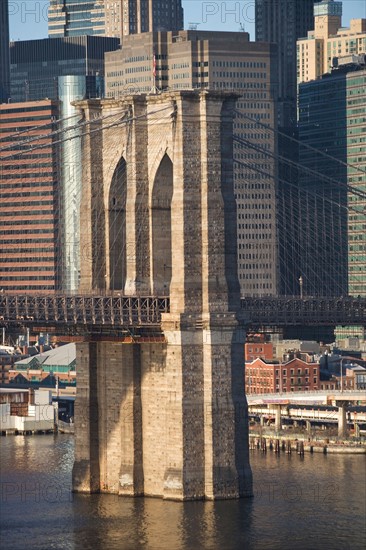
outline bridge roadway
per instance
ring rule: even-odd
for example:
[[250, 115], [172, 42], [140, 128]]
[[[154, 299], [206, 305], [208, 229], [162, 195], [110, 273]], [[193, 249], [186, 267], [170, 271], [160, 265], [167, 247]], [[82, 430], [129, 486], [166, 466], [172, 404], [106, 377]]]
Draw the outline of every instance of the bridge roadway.
[[[159, 327], [162, 313], [169, 313], [169, 297], [137, 296], [124, 296], [117, 292], [101, 295], [68, 295], [64, 294], [42, 295], [12, 295], [2, 292], [0, 296], [0, 326], [20, 325], [24, 326], [65, 327], [70, 331], [72, 326], [84, 327], [89, 331], [96, 327], [119, 329]], [[241, 300], [241, 308], [243, 312], [244, 323], [248, 328], [294, 326], [329, 326], [353, 324], [366, 326], [366, 298], [321, 298], [312, 297], [302, 299], [287, 297], [269, 298], [245, 298]]]
[[[333, 391], [327, 391], [299, 392], [288, 394], [271, 394], [247, 395], [248, 405], [248, 415], [251, 417], [259, 415], [263, 421], [266, 416], [270, 416], [275, 419], [275, 429], [280, 430], [282, 426], [282, 421], [283, 417], [294, 420], [302, 420], [317, 422], [331, 423], [336, 421], [337, 415], [338, 433], [339, 437], [345, 437], [347, 428], [347, 409], [350, 403], [366, 403], [366, 390]], [[331, 405], [338, 407], [338, 412], [329, 411], [315, 412], [316, 407], [321, 405]], [[364, 419], [364, 412], [359, 419], [359, 414], [353, 411], [350, 419], [362, 423]], [[296, 412], [291, 409], [296, 405], [299, 407], [304, 406], [313, 407], [313, 411], [306, 410], [301, 408]]]
[[301, 404], [306, 405], [318, 405], [322, 404], [326, 405], [332, 402], [361, 402], [366, 403], [366, 390], [319, 390], [317, 391], [296, 392], [286, 393], [258, 394], [247, 394], [248, 405], [251, 406], [271, 404], [276, 405], [283, 405], [292, 404], [297, 405]]
[[[307, 421], [330, 423], [328, 424], [338, 423], [339, 418], [339, 414], [338, 410], [331, 410], [317, 409], [315, 405], [310, 409], [298, 408], [300, 409], [293, 408], [289, 405], [289, 410], [285, 412], [285, 408], [281, 410], [281, 419], [296, 421]], [[263, 406], [251, 406], [248, 413], [250, 418], [263, 417], [268, 419], [275, 418], [276, 410], [271, 408], [270, 406], [265, 408]], [[366, 424], [366, 412], [358, 412], [350, 411], [347, 415], [349, 421], [356, 421], [360, 424]]]

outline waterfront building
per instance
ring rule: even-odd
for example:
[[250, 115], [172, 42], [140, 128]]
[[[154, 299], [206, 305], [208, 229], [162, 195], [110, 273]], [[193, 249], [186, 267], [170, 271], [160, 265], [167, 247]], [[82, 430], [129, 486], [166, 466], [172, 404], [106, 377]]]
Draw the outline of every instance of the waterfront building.
[[38, 386], [55, 386], [57, 382], [63, 386], [76, 386], [76, 348], [75, 343], [70, 343], [33, 356], [28, 357], [15, 362], [12, 369], [9, 372], [9, 383], [26, 384], [30, 384]]
[[106, 98], [121, 98], [130, 93], [172, 90], [197, 89], [230, 90], [240, 95], [237, 104], [239, 115], [234, 123], [234, 131], [243, 144], [235, 146], [235, 189], [237, 204], [238, 266], [242, 295], [256, 296], [261, 295], [276, 295], [278, 287], [278, 273], [276, 211], [276, 164], [271, 155], [276, 151], [276, 136], [273, 131], [265, 130], [256, 122], [276, 128], [277, 68], [277, 47], [273, 44], [249, 41], [249, 34], [242, 32], [232, 33], [189, 30], [188, 31], [148, 33], [126, 37], [123, 42], [123, 49], [106, 53]]
[[52, 404], [52, 398], [51, 391], [47, 391], [26, 389], [26, 390], [15, 389], [9, 388], [0, 388], [0, 432], [3, 434], [28, 433], [44, 432], [51, 432], [54, 428], [54, 408]]
[[[59, 249], [58, 218], [58, 194], [59, 168], [54, 143], [57, 138], [52, 132], [56, 129], [54, 121], [59, 117], [59, 107], [57, 102], [49, 100], [35, 102], [4, 104], [0, 105], [0, 158], [1, 162], [0, 181], [0, 213], [1, 225], [0, 248], [0, 287], [3, 292], [22, 293], [28, 291], [34, 294], [51, 292], [58, 288], [57, 258]], [[33, 150], [31, 143], [35, 138], [39, 147]]]
[[282, 393], [286, 392], [311, 391], [319, 389], [319, 380], [320, 372], [318, 363], [308, 363], [299, 358], [295, 358], [286, 362], [268, 362], [258, 358], [250, 363], [246, 364], [245, 376], [246, 388], [246, 394]]
[[316, 189], [318, 195], [323, 195], [323, 202], [303, 206], [312, 209], [314, 226], [320, 228], [303, 242], [303, 253], [300, 258], [300, 268], [303, 278], [304, 294], [341, 295], [348, 294], [366, 296], [366, 202], [364, 196], [366, 189], [366, 128], [366, 58], [361, 56], [358, 63], [342, 63], [341, 57], [338, 61], [338, 68], [319, 79], [299, 84], [299, 138], [310, 147], [300, 147], [300, 160], [301, 164], [319, 173], [305, 178], [300, 181], [301, 188], [308, 190]]
[[341, 23], [342, 17], [342, 2], [331, 0], [325, 0], [314, 6], [314, 28], [298, 40], [297, 45], [297, 80], [298, 84], [316, 79], [322, 75], [331, 71], [340, 58], [348, 57], [349, 61], [355, 56], [366, 53], [366, 19], [351, 19], [349, 28], [343, 28]]
[[8, 0], [0, 0], [0, 103], [7, 101], [10, 93], [10, 68], [9, 45], [9, 28], [8, 5]]
[[[10, 49], [11, 98], [12, 102], [35, 101], [46, 98], [51, 99], [58, 99], [58, 77], [71, 75], [78, 76], [93, 76], [99, 83], [98, 87], [102, 92], [104, 72], [104, 52], [116, 50], [119, 45], [119, 39], [100, 36], [77, 36], [71, 37], [11, 42]], [[91, 90], [89, 96], [102, 95]]]
[[158, 31], [175, 31], [183, 29], [183, 11], [181, 0], [133, 0], [51, 0], [49, 10], [49, 37], [79, 36], [84, 34], [93, 35], [101, 35], [121, 38], [133, 34]]

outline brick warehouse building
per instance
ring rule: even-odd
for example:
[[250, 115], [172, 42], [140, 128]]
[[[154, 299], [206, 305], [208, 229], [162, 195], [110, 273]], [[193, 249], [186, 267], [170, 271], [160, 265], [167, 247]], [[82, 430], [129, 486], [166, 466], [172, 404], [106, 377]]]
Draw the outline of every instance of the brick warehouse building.
[[[53, 144], [57, 136], [52, 135], [55, 126], [54, 122], [58, 117], [58, 102], [49, 100], [24, 103], [4, 104], [0, 105], [0, 158], [1, 162], [0, 177], [0, 288], [4, 291], [18, 292], [47, 293], [54, 291], [58, 285], [57, 263], [58, 239], [57, 226], [58, 196], [57, 192], [58, 176], [56, 153]], [[37, 137], [36, 148], [32, 148], [32, 138]]]
[[253, 362], [246, 364], [246, 372], [245, 376], [246, 390], [247, 394], [277, 393], [303, 391], [311, 391], [319, 389], [319, 384], [320, 368], [318, 363], [308, 363], [298, 358], [296, 358], [284, 363], [279, 363], [267, 362], [257, 357]]

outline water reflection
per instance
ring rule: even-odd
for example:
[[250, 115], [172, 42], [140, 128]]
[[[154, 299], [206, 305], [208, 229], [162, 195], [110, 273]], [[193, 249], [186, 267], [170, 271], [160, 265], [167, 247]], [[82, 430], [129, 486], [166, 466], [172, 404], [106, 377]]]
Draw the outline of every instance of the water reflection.
[[308, 454], [302, 460], [298, 455], [252, 452], [251, 461], [254, 478], [254, 498], [231, 501], [175, 503], [151, 498], [123, 498], [113, 495], [81, 495], [71, 493], [71, 473], [73, 458], [73, 438], [66, 435], [50, 436], [7, 437], [1, 439], [1, 549], [35, 549], [152, 550], [217, 550], [307, 550], [311, 549], [356, 550], [364, 548], [365, 536], [366, 493], [365, 482], [365, 456]]
[[95, 495], [89, 496], [75, 495], [73, 503], [74, 510], [73, 514], [74, 520], [73, 541], [76, 548], [93, 548], [100, 550], [119, 548], [128, 549], [146, 548], [151, 549], [205, 549], [222, 548], [227, 550], [245, 547], [252, 537], [251, 530], [252, 500], [245, 500], [230, 502], [224, 501], [216, 502], [196, 502], [174, 503], [157, 499], [139, 499], [122, 498], [112, 495]]

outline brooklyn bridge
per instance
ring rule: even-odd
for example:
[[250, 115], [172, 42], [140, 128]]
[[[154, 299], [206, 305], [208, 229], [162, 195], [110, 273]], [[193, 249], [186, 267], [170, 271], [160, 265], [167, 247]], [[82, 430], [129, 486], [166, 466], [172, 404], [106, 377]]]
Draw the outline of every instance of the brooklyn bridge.
[[[259, 326], [366, 325], [366, 301], [364, 297], [321, 296], [316, 290], [317, 266], [307, 265], [315, 278], [314, 292], [301, 286], [295, 297], [275, 294], [244, 296], [238, 274], [237, 221], [234, 151], [237, 146], [250, 146], [236, 139], [233, 131], [237, 96], [231, 93], [186, 91], [151, 95], [129, 96], [120, 100], [85, 100], [77, 103], [82, 116], [81, 131], [82, 186], [80, 192], [79, 240], [70, 235], [64, 243], [68, 255], [61, 270], [64, 276], [70, 263], [79, 271], [77, 289], [68, 286], [51, 294], [3, 290], [0, 295], [0, 325], [6, 327], [29, 327], [83, 335], [85, 340], [77, 344], [78, 385], [75, 414], [76, 446], [73, 485], [75, 491], [157, 496], [174, 500], [236, 498], [253, 493], [248, 453], [247, 405], [244, 391], [243, 358], [245, 331]], [[253, 170], [268, 178], [272, 160]], [[268, 276], [275, 278], [277, 256], [269, 259]], [[303, 210], [304, 198], [297, 190], [293, 209]], [[322, 201], [330, 208], [344, 209], [323, 196]], [[330, 267], [321, 271], [337, 281]], [[326, 247], [331, 229], [337, 232], [341, 225], [327, 229]], [[306, 251], [316, 241], [310, 233]], [[131, 333], [131, 340], [120, 337]]]

